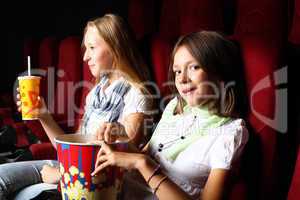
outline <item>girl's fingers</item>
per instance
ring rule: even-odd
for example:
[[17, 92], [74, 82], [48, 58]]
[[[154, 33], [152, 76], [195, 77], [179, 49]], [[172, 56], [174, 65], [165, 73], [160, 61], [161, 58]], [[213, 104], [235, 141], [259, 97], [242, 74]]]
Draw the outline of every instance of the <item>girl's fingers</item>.
[[108, 123], [106, 125], [106, 129], [104, 133], [104, 139], [106, 142], [110, 143], [110, 136], [112, 128], [112, 124]]
[[110, 165], [109, 162], [105, 162], [103, 163], [97, 167], [95, 169], [92, 173], [91, 175], [94, 176], [102, 170]]
[[104, 124], [101, 126], [100, 127], [97, 132], [97, 139], [100, 140], [104, 140], [104, 133], [106, 129], [106, 125]]
[[102, 165], [100, 164], [106, 161], [107, 161], [107, 156], [105, 155], [101, 155], [103, 156], [99, 156], [96, 161], [95, 166], [96, 169], [99, 165]]
[[105, 154], [105, 152], [102, 148], [98, 151], [97, 156], [98, 157], [99, 157]]
[[39, 108], [44, 108], [45, 106], [44, 107], [45, 103], [44, 101], [39, 95], [37, 98], [38, 100]]
[[104, 141], [102, 145], [101, 146], [102, 151], [103, 150], [105, 154], [108, 154], [112, 152], [112, 151], [109, 145], [107, 145]]
[[101, 141], [97, 142], [101, 147], [97, 154], [97, 157], [101, 157], [99, 156], [106, 154], [111, 153], [111, 151], [108, 145], [107, 144], [106, 145], [104, 141]]

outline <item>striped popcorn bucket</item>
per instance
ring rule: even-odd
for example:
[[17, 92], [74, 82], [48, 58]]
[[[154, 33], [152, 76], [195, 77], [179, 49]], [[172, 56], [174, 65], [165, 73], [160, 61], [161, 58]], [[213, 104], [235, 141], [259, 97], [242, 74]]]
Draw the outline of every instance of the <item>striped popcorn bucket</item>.
[[[93, 173], [97, 154], [100, 148], [100, 145], [90, 143], [95, 140], [96, 136], [91, 135], [71, 134], [65, 134], [54, 139], [57, 145], [57, 150], [61, 176], [60, 185], [63, 200], [113, 200], [117, 199], [119, 191], [121, 190], [121, 186], [123, 174], [122, 168], [114, 167], [108, 167], [96, 176], [91, 176], [92, 171]], [[116, 150], [121, 151], [127, 147], [127, 143], [114, 143], [113, 145]]]

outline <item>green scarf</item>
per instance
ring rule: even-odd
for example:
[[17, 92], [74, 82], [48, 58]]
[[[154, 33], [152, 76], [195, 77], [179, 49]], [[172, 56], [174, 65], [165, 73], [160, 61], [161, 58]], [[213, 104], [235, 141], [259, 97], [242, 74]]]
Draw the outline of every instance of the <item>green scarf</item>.
[[210, 129], [218, 127], [222, 125], [231, 120], [231, 117], [221, 117], [217, 115], [210, 113], [207, 108], [199, 107], [194, 107], [186, 105], [183, 109], [183, 114], [178, 115], [174, 115], [174, 110], [177, 104], [177, 98], [173, 98], [167, 106], [162, 115], [162, 117], [156, 128], [150, 141], [151, 145], [159, 143], [159, 135], [163, 133], [166, 129], [166, 127], [174, 127], [174, 124], [182, 123], [182, 115], [192, 115], [197, 117], [196, 121], [192, 124], [189, 130], [184, 130], [188, 132], [186, 132], [186, 136], [183, 140], [178, 138], [172, 145], [167, 148], [162, 150], [162, 152], [167, 159], [173, 162], [179, 154], [183, 151], [190, 145], [201, 137], [206, 135]]

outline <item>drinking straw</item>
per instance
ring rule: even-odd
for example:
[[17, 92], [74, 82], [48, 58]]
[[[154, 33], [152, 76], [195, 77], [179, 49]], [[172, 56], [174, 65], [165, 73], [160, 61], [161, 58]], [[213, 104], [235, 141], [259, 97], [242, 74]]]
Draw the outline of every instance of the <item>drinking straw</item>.
[[28, 61], [27, 59], [28, 63], [28, 76], [31, 76], [31, 67], [30, 60], [30, 56], [28, 56]]

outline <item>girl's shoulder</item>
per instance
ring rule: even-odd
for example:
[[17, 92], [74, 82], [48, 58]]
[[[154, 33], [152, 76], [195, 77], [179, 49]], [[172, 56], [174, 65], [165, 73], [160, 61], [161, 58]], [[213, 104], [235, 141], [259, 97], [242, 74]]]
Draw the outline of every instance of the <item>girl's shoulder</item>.
[[148, 113], [152, 108], [152, 103], [150, 94], [144, 93], [142, 89], [137, 87], [133, 85], [131, 85], [127, 92], [124, 96], [124, 102], [125, 106], [124, 108], [124, 112], [130, 112], [128, 113], [137, 112]]
[[162, 117], [162, 118], [167, 117], [174, 117], [174, 111], [177, 105], [178, 100], [177, 97], [175, 97], [171, 99], [166, 106], [163, 112]]
[[124, 96], [125, 103], [126, 102], [130, 102], [134, 101], [132, 102], [146, 101], [148, 96], [147, 95], [149, 94], [144, 93], [142, 89], [134, 85], [130, 84], [130, 87]]
[[[241, 118], [233, 118], [233, 119], [222, 125], [220, 128], [227, 130], [234, 130], [241, 131], [246, 132], [244, 131], [248, 132], [245, 121]], [[231, 133], [235, 133], [237, 131], [234, 131]]]

